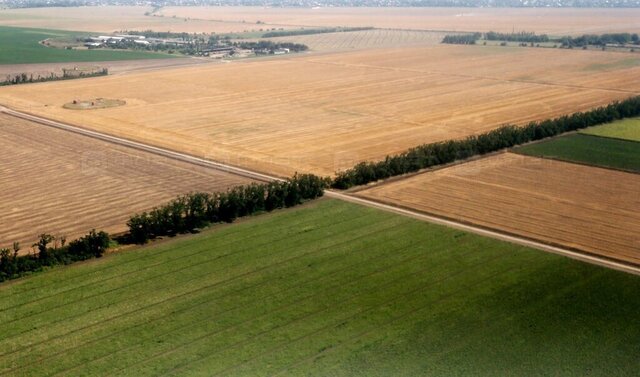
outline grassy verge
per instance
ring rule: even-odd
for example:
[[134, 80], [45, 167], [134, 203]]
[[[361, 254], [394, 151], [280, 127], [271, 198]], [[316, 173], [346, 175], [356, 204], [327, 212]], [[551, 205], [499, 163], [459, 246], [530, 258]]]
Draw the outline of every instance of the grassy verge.
[[628, 119], [625, 119], [610, 123], [586, 129], [580, 133], [591, 135], [614, 138], [640, 142], [640, 118], [632, 118]]
[[596, 166], [619, 169], [635, 172], [640, 172], [640, 143], [636, 142], [579, 134], [573, 134], [559, 137], [542, 142], [528, 145], [514, 149], [514, 152], [530, 156], [550, 158], [572, 162], [583, 163]]
[[43, 46], [39, 42], [48, 38], [70, 38], [76, 35], [86, 35], [86, 33], [79, 33], [68, 31], [21, 28], [0, 26], [0, 64], [52, 63], [75, 62], [90, 62], [124, 60], [169, 58], [174, 56], [168, 54], [139, 51], [123, 51], [102, 49], [98, 50], [68, 50]]
[[294, 209], [261, 216], [195, 236], [180, 238], [71, 267], [56, 269], [0, 287], [0, 373], [20, 375], [66, 374], [71, 375], [242, 375], [291, 374], [326, 375], [492, 375], [508, 372], [513, 375], [634, 375], [637, 371], [640, 331], [636, 316], [640, 301], [640, 278], [501, 242], [326, 198]]

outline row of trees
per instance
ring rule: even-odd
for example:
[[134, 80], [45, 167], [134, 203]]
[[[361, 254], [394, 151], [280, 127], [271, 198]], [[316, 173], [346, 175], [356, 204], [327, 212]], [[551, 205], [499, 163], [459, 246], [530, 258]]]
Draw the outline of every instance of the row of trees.
[[265, 40], [261, 40], [257, 42], [237, 42], [233, 43], [233, 45], [242, 49], [252, 50], [256, 53], [273, 54], [275, 50], [282, 49], [288, 49], [292, 52], [300, 52], [308, 50], [308, 45], [286, 42], [274, 42]]
[[335, 27], [333, 28], [310, 29], [286, 30], [273, 31], [262, 34], [262, 38], [266, 38], [281, 37], [290, 36], [307, 35], [327, 33], [346, 32], [360, 31], [365, 30], [370, 30], [374, 27]]
[[446, 35], [443, 39], [441, 43], [448, 44], [456, 44], [473, 45], [482, 37], [482, 33], [475, 33], [471, 34], [458, 34]]
[[314, 199], [323, 195], [324, 189], [328, 184], [328, 180], [312, 175], [296, 175], [292, 178], [281, 182], [257, 183], [236, 187], [222, 193], [191, 193], [177, 198], [151, 211], [132, 216], [127, 224], [132, 242], [145, 243], [150, 239], [157, 237], [189, 232], [212, 223], [225, 222], [233, 222], [236, 218], [285, 207], [290, 207], [300, 204], [305, 200]]
[[7, 75], [4, 81], [0, 82], [0, 86], [14, 85], [21, 84], [43, 82], [84, 78], [102, 76], [108, 75], [108, 68], [104, 68], [99, 70], [90, 72], [78, 72], [74, 74], [70, 74], [66, 72], [61, 76], [52, 72], [47, 76], [35, 75], [27, 73], [23, 73], [12, 75]]
[[67, 264], [92, 258], [98, 258], [102, 256], [109, 246], [110, 238], [108, 234], [102, 231], [98, 232], [92, 230], [89, 234], [67, 244], [65, 237], [57, 238], [48, 234], [41, 234], [38, 242], [33, 245], [34, 252], [27, 255], [19, 255], [20, 247], [19, 243], [14, 243], [12, 249], [4, 248], [0, 249], [0, 282], [22, 276], [29, 273], [39, 271], [48, 266]]
[[574, 37], [567, 36], [558, 40], [562, 45], [564, 47], [585, 47], [590, 45], [595, 46], [605, 46], [610, 44], [619, 45], [625, 45], [629, 44], [640, 45], [640, 38], [638, 34], [622, 33], [612, 33], [614, 34], [591, 35], [585, 35]]
[[378, 180], [413, 172], [426, 168], [449, 163], [459, 160], [496, 151], [532, 141], [554, 136], [559, 134], [613, 121], [613, 120], [640, 115], [640, 96], [637, 96], [588, 111], [539, 122], [532, 122], [525, 126], [507, 125], [483, 134], [471, 136], [461, 140], [454, 140], [427, 144], [416, 147], [398, 155], [388, 156], [383, 160], [378, 162], [363, 162], [350, 169], [338, 173], [332, 182], [332, 187], [338, 189], [346, 189]]
[[549, 42], [550, 38], [546, 34], [538, 35], [532, 32], [527, 32], [503, 33], [495, 32], [491, 31], [484, 34], [484, 39], [492, 41], [522, 42], [527, 43], [540, 43]]
[[567, 36], [560, 38], [551, 38], [545, 34], [538, 35], [532, 32], [526, 32], [502, 33], [490, 31], [486, 33], [460, 34], [447, 35], [443, 38], [442, 43], [453, 44], [476, 44], [478, 40], [482, 39], [490, 41], [517, 42], [521, 42], [521, 45], [550, 42], [560, 43], [564, 47], [585, 47], [590, 45], [601, 46], [605, 46], [609, 44], [622, 45], [632, 44], [636, 45], [640, 45], [640, 38], [637, 34], [623, 33], [619, 33], [596, 35], [584, 35], [575, 37]]

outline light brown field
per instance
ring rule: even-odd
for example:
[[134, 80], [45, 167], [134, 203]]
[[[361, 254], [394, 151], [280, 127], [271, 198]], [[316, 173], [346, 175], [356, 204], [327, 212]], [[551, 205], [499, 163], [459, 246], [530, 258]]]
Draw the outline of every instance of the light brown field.
[[[462, 137], [489, 130], [506, 123], [522, 123], [587, 109], [640, 92], [640, 67], [630, 54], [587, 51], [479, 46], [475, 47], [438, 45], [430, 47], [375, 50], [237, 62], [221, 65], [184, 68], [69, 81], [24, 85], [0, 88], [0, 103], [17, 109], [212, 159], [285, 176], [297, 171], [330, 174], [364, 160], [375, 160], [423, 143]], [[115, 108], [81, 112], [63, 109], [62, 105], [76, 99], [101, 97], [125, 100], [127, 105]]]
[[[32, 8], [18, 9], [0, 9], [0, 25], [8, 26], [96, 32], [114, 32], [124, 30], [133, 30], [142, 31], [147, 30], [198, 33], [233, 33], [275, 28], [275, 26], [237, 21], [219, 21], [190, 19], [186, 17], [166, 17], [146, 16], [145, 13], [153, 11], [151, 7], [137, 6], [103, 6], [95, 7]], [[277, 28], [290, 28], [285, 25], [278, 25]]]
[[349, 32], [327, 33], [269, 38], [270, 41], [277, 42], [287, 42], [304, 44], [308, 46], [311, 51], [318, 52], [333, 52], [365, 49], [436, 45], [440, 43], [447, 33], [436, 32], [409, 30], [372, 29], [366, 30]]
[[313, 9], [307, 8], [222, 7], [165, 7], [159, 12], [164, 15], [236, 22], [242, 20], [252, 24], [259, 20], [270, 24], [294, 26], [367, 26], [382, 28], [393, 28], [427, 30], [468, 31], [498, 31], [507, 32], [524, 30], [557, 35], [577, 34], [581, 33], [630, 32], [640, 31], [640, 9], [609, 9], [515, 8], [367, 8], [363, 7], [351, 8], [346, 7]]
[[640, 185], [640, 175], [507, 153], [384, 184], [359, 192], [357, 195], [418, 210], [424, 212], [478, 225], [633, 263], [640, 264], [640, 197], [637, 192]]
[[[0, 25], [100, 32], [108, 32], [122, 30], [145, 30], [150, 29], [158, 31], [231, 33], [263, 29], [338, 26], [370, 26], [379, 28], [458, 31], [500, 31], [505, 32], [526, 30], [557, 35], [588, 33], [623, 32], [640, 32], [640, 9], [618, 9], [500, 8], [368, 8], [364, 7], [350, 8], [345, 7], [313, 9], [307, 8], [223, 7], [164, 7], [157, 14], [165, 17], [144, 16], [153, 8], [140, 6], [108, 6], [104, 7], [84, 7], [5, 9], [0, 10]], [[257, 20], [266, 23], [258, 25]]]
[[114, 232], [125, 231], [127, 218], [134, 213], [152, 208], [180, 194], [200, 190], [223, 190], [231, 186], [247, 183], [247, 179], [230, 174], [197, 167], [165, 158], [95, 140], [82, 136], [46, 127], [0, 114], [0, 138], [2, 145], [0, 156], [0, 181], [2, 185], [2, 195], [0, 199], [0, 248], [18, 240], [27, 248], [40, 233], [66, 235], [71, 239], [85, 234], [93, 228]]

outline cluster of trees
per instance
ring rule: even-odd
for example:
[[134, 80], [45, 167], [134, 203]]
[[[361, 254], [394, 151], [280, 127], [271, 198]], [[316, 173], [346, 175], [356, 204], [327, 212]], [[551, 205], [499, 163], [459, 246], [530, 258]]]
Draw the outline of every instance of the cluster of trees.
[[502, 33], [490, 31], [484, 34], [484, 39], [492, 41], [522, 42], [527, 43], [538, 43], [549, 42], [550, 38], [546, 34], [538, 35], [532, 32]]
[[26, 255], [19, 255], [20, 247], [19, 243], [14, 243], [12, 249], [4, 248], [0, 248], [0, 282], [22, 276], [29, 273], [39, 271], [48, 266], [67, 264], [92, 258], [98, 258], [102, 256], [109, 246], [110, 242], [110, 238], [108, 234], [102, 231], [98, 232], [92, 230], [89, 234], [67, 244], [65, 237], [57, 238], [48, 234], [41, 234], [38, 242], [33, 245], [34, 253]]
[[640, 45], [640, 38], [638, 34], [622, 33], [612, 33], [614, 34], [590, 35], [585, 35], [574, 37], [567, 36], [560, 39], [559, 41], [563, 47], [585, 47], [590, 45], [595, 46], [605, 46], [609, 44], [622, 45], [631, 44]]
[[441, 43], [450, 44], [458, 44], [473, 45], [481, 38], [482, 34], [480, 33], [474, 33], [472, 34], [462, 34], [446, 35], [443, 39]]
[[261, 38], [265, 38], [282, 37], [289, 36], [308, 35], [325, 33], [348, 32], [367, 30], [373, 29], [373, 27], [335, 27], [333, 28], [309, 29], [287, 30], [272, 31], [263, 34]]
[[280, 208], [296, 206], [306, 200], [314, 199], [323, 195], [324, 189], [328, 183], [326, 179], [311, 175], [296, 175], [286, 181], [239, 186], [222, 193], [191, 193], [177, 198], [151, 211], [132, 216], [127, 224], [132, 242], [143, 243], [156, 237], [191, 232], [209, 224], [221, 222], [232, 222], [237, 218], [265, 211], [270, 211]]
[[363, 162], [348, 170], [338, 173], [332, 182], [332, 187], [338, 189], [346, 189], [378, 180], [413, 172], [426, 168], [496, 151], [532, 141], [554, 136], [562, 133], [613, 121], [613, 120], [640, 115], [640, 96], [638, 96], [588, 111], [539, 122], [532, 122], [525, 126], [507, 125], [483, 134], [471, 136], [464, 139], [433, 143], [418, 146], [398, 155], [388, 156], [383, 160], [378, 162]]
[[308, 45], [286, 42], [275, 42], [264, 40], [256, 42], [237, 42], [232, 45], [244, 49], [251, 50], [258, 54], [262, 53], [265, 54], [273, 54], [276, 50], [283, 49], [288, 49], [292, 52], [300, 52], [308, 50]]
[[69, 74], [65, 72], [63, 75], [57, 75], [53, 72], [48, 76], [43, 76], [39, 75], [35, 76], [32, 74], [26, 73], [22, 73], [14, 75], [7, 75], [4, 81], [0, 82], [0, 86], [16, 85], [21, 84], [65, 80], [81, 78], [95, 77], [108, 75], [108, 68], [104, 68], [100, 70], [92, 72], [78, 72], [74, 74]]
[[619, 33], [596, 35], [584, 35], [575, 37], [567, 36], [560, 38], [550, 38], [547, 34], [537, 35], [532, 32], [500, 33], [491, 31], [486, 33], [461, 34], [447, 35], [443, 38], [442, 43], [453, 44], [476, 44], [478, 40], [482, 39], [490, 41], [503, 41], [502, 45], [506, 45], [506, 42], [521, 42], [520, 45], [525, 46], [529, 44], [533, 46], [534, 43], [555, 42], [566, 48], [593, 46], [605, 46], [609, 44], [620, 45], [626, 45], [631, 44], [636, 45], [640, 45], [640, 39], [638, 34], [623, 33]]

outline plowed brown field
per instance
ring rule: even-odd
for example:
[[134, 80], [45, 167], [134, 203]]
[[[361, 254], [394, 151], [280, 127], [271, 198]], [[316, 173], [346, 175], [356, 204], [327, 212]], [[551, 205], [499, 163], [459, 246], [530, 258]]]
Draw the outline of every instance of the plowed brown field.
[[418, 210], [424, 212], [471, 223], [517, 235], [577, 249], [611, 258], [634, 263], [640, 263], [640, 197], [637, 192], [640, 185], [640, 175], [550, 160], [528, 157], [506, 153], [432, 172], [428, 172], [361, 191], [357, 195]]
[[[0, 88], [0, 103], [20, 110], [216, 160], [285, 176], [300, 171], [329, 174], [363, 160], [375, 160], [419, 144], [461, 137], [489, 130], [506, 123], [522, 123], [587, 109], [640, 93], [640, 69], [636, 58], [623, 53], [481, 46], [440, 46], [371, 50], [355, 52], [236, 62], [223, 65], [192, 67], [106, 77]], [[72, 99], [111, 98], [127, 101], [125, 106], [91, 111], [74, 111], [61, 107]]]
[[0, 114], [0, 138], [2, 145], [0, 156], [0, 214], [0, 248], [18, 240], [27, 248], [38, 235], [45, 232], [57, 235], [66, 235], [71, 239], [84, 234], [93, 228], [114, 232], [123, 231], [129, 215], [139, 211], [147, 210], [180, 194], [198, 190], [223, 190], [234, 185], [248, 183], [247, 179], [226, 173], [198, 167], [63, 131], [53, 129]]

